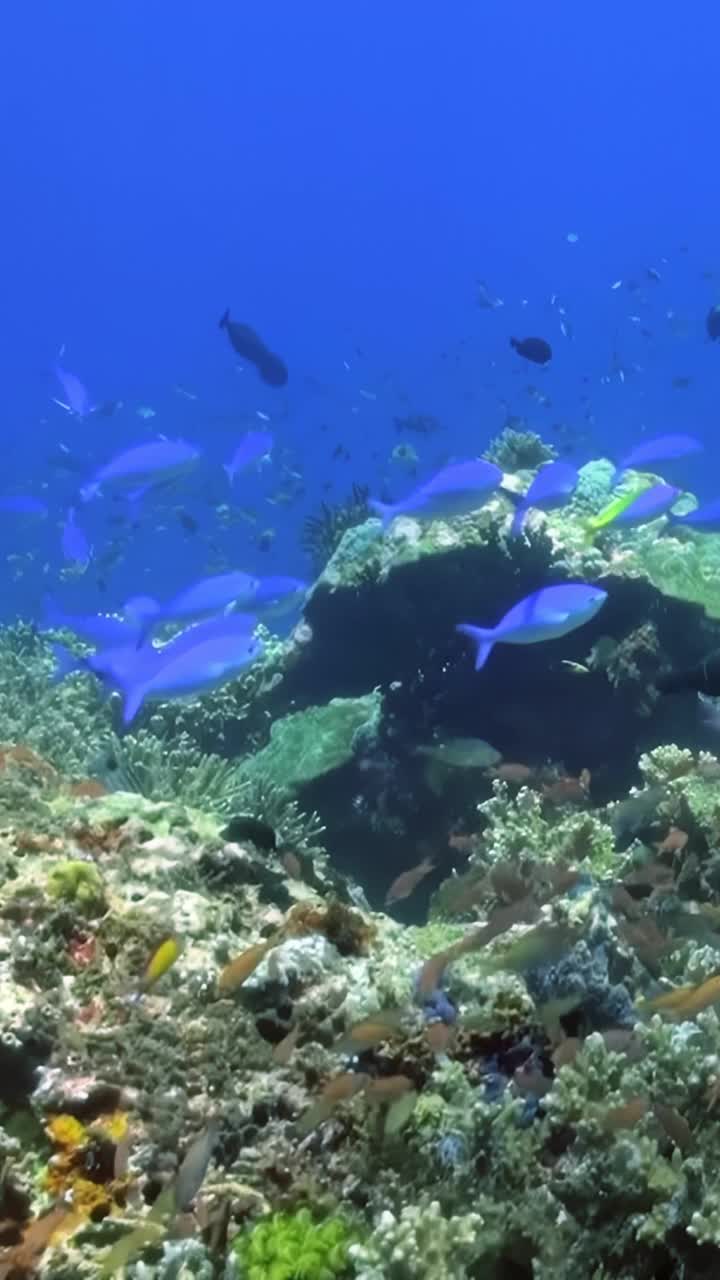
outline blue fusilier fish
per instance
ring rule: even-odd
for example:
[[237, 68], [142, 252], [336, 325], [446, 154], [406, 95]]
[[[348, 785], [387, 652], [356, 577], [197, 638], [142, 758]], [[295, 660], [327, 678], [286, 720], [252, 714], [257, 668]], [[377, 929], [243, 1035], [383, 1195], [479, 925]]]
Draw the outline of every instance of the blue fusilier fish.
[[148, 680], [155, 674], [161, 664], [160, 651], [149, 644], [138, 650], [136, 643], [129, 644], [120, 637], [117, 644], [85, 656], [76, 655], [63, 644], [54, 643], [50, 646], [55, 662], [55, 668], [52, 678], [54, 684], [82, 671], [92, 674], [105, 686], [108, 693], [123, 687], [124, 682], [131, 680]]
[[115, 690], [122, 693], [125, 705], [124, 720], [129, 724], [146, 698], [167, 699], [205, 690], [222, 684], [262, 653], [262, 642], [253, 638], [257, 619], [246, 614], [210, 619], [185, 629], [160, 649], [150, 643], [139, 648], [134, 644], [121, 643], [114, 647], [83, 657], [71, 653], [64, 645], [51, 645], [56, 664], [54, 682], [83, 671], [89, 672], [97, 677], [109, 692]]
[[679, 527], [686, 526], [699, 532], [720, 532], [720, 498], [709, 503], [701, 505], [684, 515], [669, 514], [668, 518], [671, 524]]
[[259, 431], [250, 431], [245, 436], [235, 451], [229, 463], [222, 465], [232, 486], [238, 473], [254, 463], [258, 463], [269, 455], [273, 446], [273, 438], [270, 433]]
[[514, 515], [510, 532], [513, 537], [519, 535], [522, 530], [528, 511], [532, 508], [540, 508], [544, 510], [550, 510], [564, 504], [575, 490], [578, 480], [578, 469], [569, 463], [564, 461], [553, 461], [540, 468], [522, 499]]
[[186, 631], [180, 644], [175, 641], [156, 652], [160, 662], [144, 665], [148, 646], [136, 651], [141, 657], [141, 665], [120, 674], [117, 683], [124, 700], [123, 720], [126, 725], [134, 719], [146, 699], [164, 700], [191, 695], [219, 687], [231, 679], [262, 654], [263, 644], [254, 635], [254, 619], [248, 619], [247, 615], [235, 615], [208, 621]]
[[66, 561], [74, 565], [83, 572], [88, 568], [92, 554], [92, 549], [84, 530], [77, 524], [75, 508], [69, 508], [62, 532], [61, 543], [63, 556]]
[[277, 575], [256, 579], [256, 589], [253, 597], [246, 607], [261, 617], [277, 617], [290, 612], [302, 604], [309, 590], [309, 583], [291, 576]]
[[680, 459], [702, 451], [704, 446], [696, 437], [683, 434], [667, 434], [648, 440], [637, 446], [621, 459], [617, 465], [613, 480], [614, 484], [627, 469], [642, 469], [648, 465], [658, 462]]
[[82, 419], [94, 412], [96, 406], [92, 402], [86, 388], [76, 375], [64, 369], [60, 364], [56, 362], [55, 373], [62, 388], [63, 400], [53, 396], [54, 402], [69, 413]]
[[188, 621], [210, 616], [232, 608], [245, 611], [251, 610], [255, 614], [267, 614], [292, 609], [307, 592], [307, 584], [291, 577], [274, 576], [263, 579], [238, 571], [203, 578], [182, 591], [163, 605], [150, 597], [137, 597], [128, 601], [124, 611], [126, 616], [139, 624], [138, 644], [142, 644], [153, 629], [165, 623]]
[[464, 623], [456, 626], [456, 630], [471, 639], [476, 648], [475, 670], [479, 670], [484, 666], [494, 645], [498, 643], [515, 644], [533, 644], [562, 637], [583, 625], [595, 616], [607, 599], [607, 593], [599, 587], [583, 583], [568, 583], [539, 589], [512, 607], [494, 628], [484, 628]]
[[370, 499], [369, 505], [372, 511], [381, 518], [385, 528], [396, 516], [407, 515], [428, 520], [450, 516], [467, 514], [481, 507], [490, 495], [498, 489], [504, 474], [494, 463], [478, 460], [449, 465], [438, 472], [428, 481], [399, 502], [391, 505]]
[[121, 452], [101, 467], [81, 490], [82, 500], [86, 502], [101, 496], [106, 487], [131, 489], [139, 493], [150, 487], [178, 478], [197, 464], [201, 455], [197, 448], [182, 440], [172, 441], [164, 439], [157, 439]]
[[57, 630], [70, 630], [87, 643], [100, 648], [112, 648], [125, 645], [136, 647], [140, 628], [138, 623], [121, 617], [108, 614], [82, 615], [64, 614], [49, 595], [43, 602], [43, 621], [39, 628], [40, 631]]
[[663, 483], [659, 483], [644, 490], [626, 507], [618, 515], [608, 527], [630, 527], [639, 525], [661, 517], [667, 513], [681, 495], [682, 489]]

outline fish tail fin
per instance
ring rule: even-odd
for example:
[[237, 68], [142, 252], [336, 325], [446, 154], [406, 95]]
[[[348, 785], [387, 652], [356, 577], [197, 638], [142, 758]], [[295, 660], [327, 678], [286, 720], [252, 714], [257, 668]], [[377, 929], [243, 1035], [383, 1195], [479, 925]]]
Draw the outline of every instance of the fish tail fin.
[[368, 499], [368, 505], [373, 514], [381, 519], [384, 530], [390, 524], [395, 514], [394, 509], [391, 505], [382, 502], [378, 500]]
[[519, 343], [517, 337], [511, 336], [509, 340], [510, 345], [513, 349], [517, 349]]
[[229, 484], [233, 487], [235, 476], [235, 471], [232, 464], [228, 463], [223, 465], [223, 469], [227, 476]]
[[43, 597], [43, 630], [58, 630], [64, 628], [66, 620], [64, 616], [51, 595], [47, 594]]
[[523, 529], [528, 510], [525, 506], [521, 505], [514, 513], [510, 529], [510, 535], [512, 538], [519, 536]]
[[223, 328], [227, 328], [230, 318], [230, 309], [226, 308], [221, 317], [219, 321], [218, 327]]
[[127, 601], [123, 609], [123, 615], [129, 622], [137, 624], [139, 628], [136, 644], [138, 650], [147, 641], [154, 627], [160, 619], [162, 610], [160, 604], [151, 597], [139, 597]]
[[127, 726], [133, 721], [139, 712], [145, 697], [146, 691], [144, 685], [137, 685], [123, 690], [123, 724]]
[[457, 624], [455, 630], [469, 638], [475, 646], [476, 650], [475, 663], [475, 671], [480, 670], [485, 664], [495, 643], [495, 634], [493, 630], [481, 628], [470, 624]]
[[50, 647], [55, 663], [55, 668], [51, 676], [51, 683], [59, 683], [67, 677], [84, 669], [84, 661], [69, 650], [66, 646], [59, 643], [53, 643]]

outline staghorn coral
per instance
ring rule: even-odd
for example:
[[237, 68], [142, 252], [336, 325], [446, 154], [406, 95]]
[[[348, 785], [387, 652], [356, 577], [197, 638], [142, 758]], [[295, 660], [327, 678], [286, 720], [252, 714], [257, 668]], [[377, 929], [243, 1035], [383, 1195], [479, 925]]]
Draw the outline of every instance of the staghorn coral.
[[692, 751], [668, 743], [640, 756], [638, 767], [647, 785], [651, 787], [658, 784], [665, 784], [694, 773], [696, 769], [696, 761]]
[[493, 796], [476, 807], [488, 824], [482, 861], [488, 866], [500, 861], [512, 863], [521, 858], [557, 863], [585, 863], [594, 874], [601, 875], [613, 867], [615, 862], [614, 839], [612, 830], [591, 813], [577, 812], [566, 814], [545, 810], [542, 795], [524, 786], [513, 798], [507, 784], [495, 779], [493, 786]]
[[358, 1280], [467, 1280], [469, 1265], [478, 1259], [481, 1252], [479, 1238], [484, 1224], [481, 1215], [473, 1212], [445, 1217], [438, 1201], [433, 1200], [421, 1204], [405, 1206], [397, 1218], [389, 1209], [381, 1214], [369, 1239], [363, 1244], [352, 1245], [349, 1252], [354, 1264]]

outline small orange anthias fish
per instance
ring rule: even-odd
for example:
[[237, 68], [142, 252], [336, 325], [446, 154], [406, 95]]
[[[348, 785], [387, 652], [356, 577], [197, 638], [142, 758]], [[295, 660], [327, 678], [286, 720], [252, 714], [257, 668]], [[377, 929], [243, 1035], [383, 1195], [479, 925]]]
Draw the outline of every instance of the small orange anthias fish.
[[525, 764], [509, 762], [499, 765], [497, 768], [489, 769], [487, 774], [499, 780], [517, 785], [523, 785], [529, 783], [534, 776], [534, 770]]
[[590, 777], [589, 771], [584, 770], [578, 778], [567, 776], [557, 778], [554, 782], [543, 785], [542, 790], [543, 797], [551, 803], [558, 805], [569, 804], [582, 804], [587, 800]]
[[409, 1092], [413, 1089], [413, 1081], [405, 1075], [398, 1074], [385, 1077], [376, 1077], [370, 1080], [364, 1090], [368, 1102], [374, 1105], [395, 1101]]
[[640, 1012], [658, 1012], [672, 1020], [680, 1021], [693, 1018], [696, 1014], [716, 1003], [720, 1002], [720, 975], [715, 975], [695, 986], [682, 987], [643, 1002], [640, 1008]]
[[300, 1030], [300, 1024], [296, 1023], [284, 1037], [281, 1041], [274, 1046], [272, 1053], [273, 1060], [276, 1065], [283, 1066], [288, 1064], [297, 1046]]
[[427, 1024], [425, 1028], [425, 1039], [432, 1053], [439, 1056], [445, 1053], [455, 1038], [456, 1028], [440, 1020], [436, 1020]]
[[269, 940], [261, 943], [253, 944], [223, 968], [218, 977], [218, 990], [221, 995], [230, 994], [240, 987], [245, 981], [257, 968], [273, 944]]
[[379, 1011], [349, 1028], [339, 1040], [332, 1046], [335, 1052], [358, 1054], [384, 1041], [402, 1033], [402, 1025], [406, 1012], [401, 1009], [388, 1009]]
[[458, 956], [458, 944], [453, 944], [448, 948], [435, 954], [425, 961], [419, 973], [416, 985], [416, 994], [420, 1000], [429, 998], [441, 985], [445, 970]]
[[418, 865], [400, 874], [392, 883], [386, 894], [385, 905], [390, 905], [397, 901], [405, 899], [413, 893], [419, 884], [434, 868], [434, 863], [426, 856]]
[[650, 1105], [649, 1100], [643, 1096], [637, 1096], [622, 1105], [609, 1109], [602, 1118], [602, 1126], [608, 1132], [616, 1132], [634, 1127], [648, 1112]]
[[280, 860], [285, 870], [291, 878], [298, 880], [302, 880], [302, 867], [298, 858], [293, 852], [288, 850], [282, 854]]
[[689, 837], [688, 833], [681, 829], [675, 826], [671, 826], [662, 842], [656, 844], [656, 849], [659, 854], [666, 853], [678, 853], [683, 851], [688, 843]]
[[334, 1108], [340, 1103], [348, 1100], [367, 1087], [371, 1078], [367, 1073], [344, 1072], [327, 1081], [318, 1099], [296, 1122], [296, 1134], [301, 1137], [305, 1136], [330, 1116]]

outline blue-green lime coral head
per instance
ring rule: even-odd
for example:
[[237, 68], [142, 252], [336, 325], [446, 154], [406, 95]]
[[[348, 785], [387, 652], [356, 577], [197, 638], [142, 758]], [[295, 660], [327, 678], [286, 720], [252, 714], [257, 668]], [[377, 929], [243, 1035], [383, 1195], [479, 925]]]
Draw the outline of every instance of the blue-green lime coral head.
[[333, 1280], [346, 1274], [348, 1263], [348, 1247], [356, 1239], [348, 1225], [341, 1217], [335, 1215], [317, 1223], [308, 1209], [302, 1209], [293, 1214], [277, 1213], [259, 1222], [250, 1230], [239, 1235], [234, 1242], [233, 1248], [247, 1280]]

